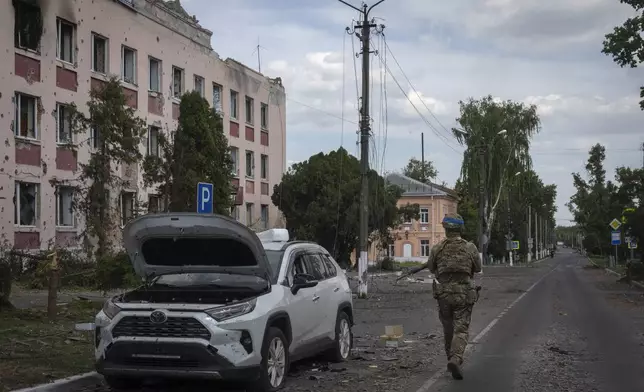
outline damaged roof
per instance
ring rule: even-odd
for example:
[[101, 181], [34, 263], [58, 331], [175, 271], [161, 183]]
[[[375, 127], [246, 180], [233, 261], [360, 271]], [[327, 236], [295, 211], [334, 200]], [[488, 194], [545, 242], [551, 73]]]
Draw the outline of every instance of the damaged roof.
[[386, 182], [390, 184], [396, 185], [404, 191], [403, 196], [435, 196], [452, 197], [457, 198], [457, 195], [455, 191], [446, 187], [432, 183], [426, 184], [399, 173], [390, 173], [385, 178]]

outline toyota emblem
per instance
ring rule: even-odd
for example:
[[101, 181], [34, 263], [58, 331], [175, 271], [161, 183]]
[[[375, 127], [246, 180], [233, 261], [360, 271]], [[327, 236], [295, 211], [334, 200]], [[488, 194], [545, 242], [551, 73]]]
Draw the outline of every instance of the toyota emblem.
[[165, 312], [158, 310], [156, 310], [151, 313], [150, 318], [151, 322], [157, 324], [165, 323], [167, 320], [167, 316]]

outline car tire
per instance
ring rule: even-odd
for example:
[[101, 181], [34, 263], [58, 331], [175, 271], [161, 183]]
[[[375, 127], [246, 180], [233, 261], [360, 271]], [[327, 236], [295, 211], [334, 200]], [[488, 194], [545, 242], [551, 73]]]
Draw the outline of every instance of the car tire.
[[111, 389], [113, 391], [125, 391], [137, 389], [141, 386], [141, 380], [135, 378], [131, 378], [108, 376], [104, 377], [106, 383]]
[[343, 311], [340, 311], [337, 317], [335, 331], [335, 338], [332, 349], [328, 353], [329, 360], [336, 363], [344, 362], [349, 359], [353, 345], [353, 334], [351, 328], [351, 322], [347, 313]]
[[[246, 390], [250, 392], [273, 392], [279, 390], [284, 386], [290, 365], [288, 340], [281, 329], [274, 327], [269, 327], [265, 334], [261, 352], [262, 356], [260, 367], [259, 378]], [[275, 379], [272, 378], [275, 373]]]

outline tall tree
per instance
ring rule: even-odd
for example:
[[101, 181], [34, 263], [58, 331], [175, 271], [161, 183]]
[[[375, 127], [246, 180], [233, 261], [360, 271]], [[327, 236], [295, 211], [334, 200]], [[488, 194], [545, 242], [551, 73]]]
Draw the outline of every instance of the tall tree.
[[[489, 240], [503, 192], [510, 178], [518, 172], [529, 170], [532, 162], [529, 152], [530, 140], [540, 129], [540, 122], [536, 106], [509, 101], [498, 102], [490, 95], [479, 100], [471, 99], [465, 102], [460, 101], [460, 117], [456, 119], [462, 128], [454, 128], [453, 132], [460, 144], [466, 147], [461, 168], [461, 178], [470, 195], [479, 194], [481, 184], [483, 184], [483, 232]], [[484, 249], [478, 250], [485, 255], [488, 248], [484, 243]]]
[[[627, 67], [636, 68], [644, 59], [644, 0], [620, 0], [620, 2], [631, 6], [639, 14], [635, 16], [627, 19], [622, 26], [618, 26], [614, 28], [613, 32], [605, 35], [602, 52], [607, 55], [612, 56], [614, 61], [622, 67]], [[640, 107], [644, 110], [644, 87], [640, 87], [640, 98], [643, 98], [640, 102]]]
[[221, 117], [210, 108], [207, 100], [194, 90], [183, 95], [181, 99], [179, 123], [174, 138], [171, 172], [172, 178], [170, 210], [178, 212], [190, 212], [196, 210], [196, 188], [198, 182], [205, 182], [213, 184], [214, 213], [229, 215], [232, 202], [231, 198], [233, 166], [227, 139], [224, 133]]
[[439, 174], [431, 161], [427, 161], [423, 162], [419, 160], [414, 157], [412, 157], [407, 164], [402, 170], [402, 173], [406, 176], [421, 182], [428, 184]]
[[159, 154], [147, 154], [142, 163], [144, 185], [147, 187], [156, 187], [156, 192], [161, 198], [164, 212], [168, 210], [170, 205], [170, 200], [172, 193], [172, 174], [173, 166], [174, 144], [172, 140], [167, 136], [167, 133], [159, 132], [157, 139]]

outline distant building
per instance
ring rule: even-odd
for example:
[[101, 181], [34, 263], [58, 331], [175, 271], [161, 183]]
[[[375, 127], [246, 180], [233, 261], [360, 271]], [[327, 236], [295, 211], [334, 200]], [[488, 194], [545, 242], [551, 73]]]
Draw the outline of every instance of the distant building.
[[[54, 185], [56, 181], [72, 181], [78, 176], [79, 164], [88, 161], [95, 135], [89, 129], [86, 137], [71, 134], [65, 118], [65, 106], [74, 103], [84, 111], [90, 88], [101, 85], [111, 75], [119, 75], [128, 103], [148, 125], [148, 135], [140, 150], [146, 154], [158, 154], [157, 134], [176, 129], [181, 95], [188, 90], [198, 90], [222, 116], [225, 132], [233, 149], [232, 156], [235, 165], [236, 207], [233, 214], [238, 220], [258, 230], [282, 224], [278, 209], [272, 204], [270, 194], [286, 169], [285, 134], [285, 91], [279, 78], [270, 79], [232, 59], [223, 60], [211, 47], [212, 32], [201, 27], [195, 17], [187, 14], [178, 1], [142, 0], [47, 1], [25, 0], [0, 0], [1, 43], [7, 52], [0, 64], [0, 83], [3, 88], [0, 100], [0, 127], [2, 134], [0, 180], [0, 241], [25, 249], [45, 248], [50, 244], [66, 247], [78, 246], [77, 239], [83, 225], [82, 218], [71, 212], [72, 188]], [[120, 167], [121, 177], [129, 182], [128, 186], [110, 193], [124, 224], [135, 214], [136, 199], [149, 204], [152, 211], [160, 207], [158, 196], [143, 186], [140, 167]], [[77, 145], [76, 151], [66, 148], [69, 138]]]

